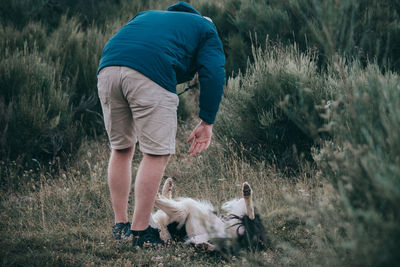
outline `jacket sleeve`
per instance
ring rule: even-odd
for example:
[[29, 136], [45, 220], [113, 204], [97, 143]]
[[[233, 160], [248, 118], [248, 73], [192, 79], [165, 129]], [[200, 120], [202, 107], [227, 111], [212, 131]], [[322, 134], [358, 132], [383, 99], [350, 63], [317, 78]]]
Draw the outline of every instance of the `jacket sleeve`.
[[222, 44], [215, 29], [207, 33], [205, 40], [198, 51], [197, 56], [197, 66], [200, 84], [200, 93], [199, 106], [200, 108], [199, 117], [206, 122], [212, 124], [214, 123], [219, 106], [222, 97], [225, 81], [225, 72], [224, 68], [225, 64], [225, 57]]

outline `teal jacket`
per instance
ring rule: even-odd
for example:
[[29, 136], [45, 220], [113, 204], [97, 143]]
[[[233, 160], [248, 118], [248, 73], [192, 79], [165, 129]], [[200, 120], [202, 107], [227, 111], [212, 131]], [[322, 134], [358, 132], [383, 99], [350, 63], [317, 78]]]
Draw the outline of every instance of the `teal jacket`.
[[176, 85], [191, 80], [198, 71], [200, 84], [199, 117], [206, 122], [214, 123], [221, 99], [225, 82], [225, 73], [224, 69], [225, 61], [224, 51], [215, 26], [209, 21], [201, 16], [199, 12], [185, 2], [178, 2], [166, 11], [150, 11], [140, 12], [113, 36], [106, 44], [101, 57], [98, 71], [107, 66], [126, 66], [136, 70], [169, 91], [176, 93]]

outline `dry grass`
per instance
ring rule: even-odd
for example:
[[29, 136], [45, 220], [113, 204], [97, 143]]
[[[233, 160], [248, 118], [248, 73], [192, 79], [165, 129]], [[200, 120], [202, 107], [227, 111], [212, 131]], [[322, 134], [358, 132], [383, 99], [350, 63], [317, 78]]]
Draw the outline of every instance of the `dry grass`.
[[[214, 142], [211, 148], [201, 156], [194, 158], [187, 155], [188, 145], [182, 142], [191, 130], [193, 122], [179, 126], [177, 154], [171, 159], [166, 171], [166, 175], [175, 177], [178, 195], [210, 200], [213, 204], [217, 205], [228, 199], [239, 196], [241, 183], [247, 181], [252, 185], [256, 198], [255, 204], [267, 227], [269, 237], [273, 245], [268, 251], [255, 253], [241, 252], [236, 255], [217, 255], [195, 250], [190, 247], [179, 246], [154, 250], [135, 250], [128, 244], [116, 244], [112, 241], [110, 232], [113, 221], [112, 209], [107, 186], [106, 175], [109, 150], [104, 141], [86, 143], [81, 149], [77, 163], [66, 172], [54, 177], [45, 172], [41, 173], [41, 182], [22, 185], [20, 191], [1, 194], [0, 241], [2, 265], [59, 265], [63, 266], [78, 265], [115, 265], [119, 266], [134, 265], [181, 266], [192, 265], [299, 265], [309, 263], [318, 263], [324, 250], [324, 261], [336, 253], [328, 249], [326, 224], [336, 216], [321, 218], [321, 210], [325, 215], [336, 214], [334, 190], [320, 182], [314, 170], [306, 166], [303, 171], [294, 177], [287, 177], [280, 173], [273, 167], [256, 160], [249, 162], [230, 151], [224, 151], [219, 144]], [[133, 173], [136, 172], [140, 156], [136, 156], [133, 166]], [[133, 202], [129, 207], [132, 213]]]

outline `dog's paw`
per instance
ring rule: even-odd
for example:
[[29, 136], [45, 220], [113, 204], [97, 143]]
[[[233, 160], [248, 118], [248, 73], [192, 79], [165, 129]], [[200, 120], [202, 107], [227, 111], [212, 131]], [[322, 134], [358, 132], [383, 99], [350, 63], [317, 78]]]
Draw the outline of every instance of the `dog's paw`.
[[244, 182], [243, 185], [242, 189], [243, 197], [247, 198], [251, 196], [252, 192], [252, 190], [250, 186], [247, 182]]
[[171, 240], [171, 236], [167, 229], [161, 228], [160, 231], [161, 229], [160, 234], [160, 238], [166, 243]]
[[165, 182], [163, 186], [162, 192], [162, 196], [163, 196], [167, 198], [172, 198], [172, 196], [175, 186], [171, 177], [168, 177]]
[[216, 248], [216, 246], [211, 244], [208, 242], [203, 242], [205, 243], [200, 243], [194, 244], [195, 248], [198, 249], [206, 251], [214, 251]]

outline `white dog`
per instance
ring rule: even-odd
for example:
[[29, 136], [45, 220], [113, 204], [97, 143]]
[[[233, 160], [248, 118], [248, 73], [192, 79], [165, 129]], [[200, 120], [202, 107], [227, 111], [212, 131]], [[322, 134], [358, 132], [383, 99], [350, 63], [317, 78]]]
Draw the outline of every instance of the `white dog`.
[[163, 187], [161, 195], [158, 195], [155, 204], [159, 209], [156, 213], [152, 214], [150, 226], [160, 229], [160, 237], [165, 243], [173, 239], [205, 248], [209, 250], [214, 250], [217, 248], [213, 241], [237, 240], [240, 247], [255, 248], [266, 248], [268, 242], [265, 236], [265, 232], [264, 227], [260, 218], [255, 212], [253, 204], [253, 192], [250, 186], [247, 182], [243, 183], [242, 192], [242, 198], [230, 200], [222, 205], [222, 209], [228, 215], [217, 215], [213, 207], [210, 202], [196, 200], [189, 198], [172, 198], [174, 187], [172, 179], [168, 178]]

